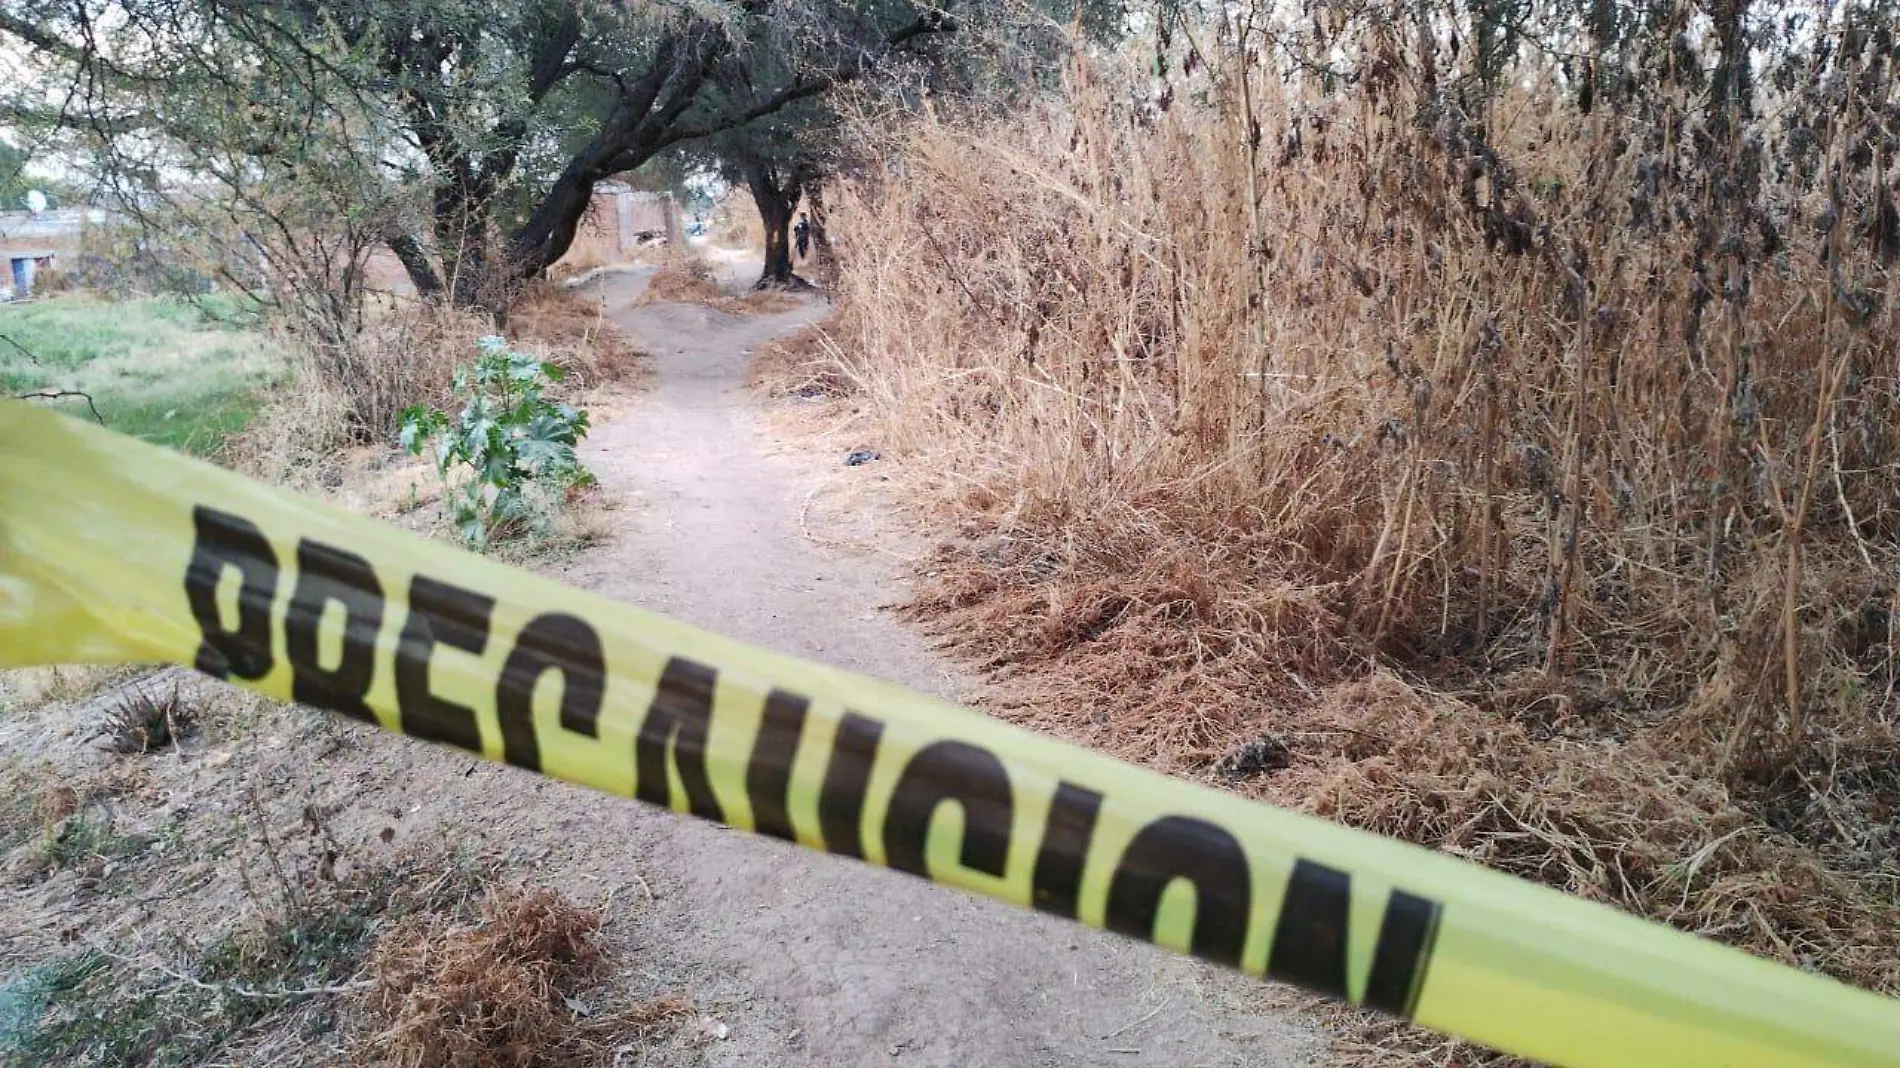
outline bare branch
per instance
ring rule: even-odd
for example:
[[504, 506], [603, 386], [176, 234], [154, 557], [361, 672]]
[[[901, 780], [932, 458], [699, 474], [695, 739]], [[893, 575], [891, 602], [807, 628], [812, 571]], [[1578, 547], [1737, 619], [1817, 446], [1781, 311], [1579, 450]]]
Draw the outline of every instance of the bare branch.
[[15, 400], [53, 400], [76, 397], [84, 399], [95, 421], [103, 428], [106, 424], [91, 395], [85, 391], [57, 389], [45, 389], [36, 391], [13, 395]]
[[0, 342], [4, 342], [12, 347], [20, 353], [29, 361], [37, 365], [41, 365], [41, 361], [33, 353], [15, 339], [3, 333], [0, 333]]

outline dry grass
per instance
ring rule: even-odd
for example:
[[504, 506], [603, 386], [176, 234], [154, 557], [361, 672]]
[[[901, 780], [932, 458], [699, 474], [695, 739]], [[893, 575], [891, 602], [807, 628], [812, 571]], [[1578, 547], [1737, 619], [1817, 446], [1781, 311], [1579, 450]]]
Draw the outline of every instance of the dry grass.
[[529, 350], [541, 353], [570, 373], [570, 386], [594, 387], [637, 379], [644, 371], [644, 354], [607, 317], [601, 300], [550, 283], [528, 288], [508, 310], [508, 332], [512, 340]]
[[716, 280], [709, 265], [697, 258], [673, 257], [656, 272], [637, 303], [642, 305], [660, 303], [699, 303], [735, 315], [773, 314], [799, 307], [799, 299], [782, 291], [750, 291], [737, 295], [727, 292]]
[[[0, 853], [32, 839], [48, 839], [61, 822], [77, 813], [86, 800], [69, 776], [64, 777], [49, 763], [27, 763], [16, 757], [10, 757], [0, 764]], [[14, 857], [3, 869], [13, 875], [20, 865]]]
[[851, 383], [841, 372], [841, 352], [828, 330], [831, 322], [827, 320], [759, 346], [754, 352], [749, 371], [749, 386], [773, 397], [795, 396], [810, 399], [844, 396], [851, 392]]
[[[490, 533], [489, 550], [497, 559], [520, 566], [545, 567], [571, 558], [575, 553], [611, 540], [621, 529], [616, 500], [597, 485], [569, 488], [553, 498], [543, 524], [522, 523], [497, 525]], [[434, 529], [439, 531], [454, 525], [439, 517]]]
[[[1450, 851], [1877, 989], [1900, 992], [1894, 621], [1900, 587], [1899, 323], [1876, 245], [1846, 220], [1879, 220], [1885, 191], [1845, 145], [1871, 128], [1873, 104], [1850, 101], [1821, 160], [1833, 185], [1760, 171], [1763, 228], [1744, 218], [1695, 137], [1660, 144], [1648, 123], [1704, 129], [1703, 94], [1664, 85], [1650, 111], [1603, 108], [1582, 122], [1548, 69], [1507, 87], [1481, 122], [1419, 125], [1426, 84], [1413, 53], [1371, 35], [1353, 51], [1376, 71], [1327, 96], [1228, 59], [1165, 87], [1081, 68], [1063, 103], [1001, 125], [929, 120], [874, 148], [905, 180], [843, 188], [830, 207], [842, 264], [835, 346], [794, 359], [799, 383], [851, 387], [886, 453], [904, 459], [955, 531], [930, 562], [918, 610], [954, 645], [1017, 682], [1006, 688], [1016, 717], [1181, 774], [1255, 766], [1239, 789]], [[1761, 121], [1767, 153], [1783, 152], [1790, 127]], [[1276, 759], [1235, 761], [1252, 744]]]
[[601, 1064], [616, 1041], [648, 1032], [689, 1011], [685, 1001], [670, 996], [606, 1014], [581, 1010], [582, 998], [601, 987], [611, 975], [599, 934], [602, 918], [596, 910], [576, 906], [545, 889], [490, 894], [473, 926], [450, 927], [440, 917], [418, 916], [389, 931], [379, 942], [372, 966], [375, 981], [364, 1006], [380, 1027], [368, 1046], [379, 1062], [402, 1068], [490, 1065], [530, 1068]]
[[702, 260], [675, 258], [656, 271], [638, 302], [644, 304], [675, 302], [691, 302], [711, 304], [732, 298], [718, 284], [707, 265]]
[[473, 312], [417, 302], [403, 302], [372, 319], [346, 344], [326, 345], [304, 337], [288, 338], [295, 387], [280, 392], [233, 445], [245, 467], [279, 479], [293, 469], [320, 462], [340, 446], [393, 443], [402, 412], [413, 404], [447, 404], [456, 363], [470, 360], [475, 336], [492, 332], [492, 324]]
[[141, 665], [66, 665], [18, 669], [0, 672], [0, 707], [12, 701], [24, 708], [82, 700], [127, 682], [154, 669]]
[[[325, 346], [292, 337], [285, 346], [292, 354], [294, 387], [278, 392], [232, 445], [238, 465], [264, 478], [294, 483], [319, 482], [327, 489], [338, 488], [338, 459], [353, 446], [371, 446], [379, 451], [394, 443], [402, 411], [415, 404], [449, 407], [455, 366], [472, 362], [478, 337], [497, 332], [494, 320], [479, 312], [401, 299], [371, 318], [349, 346]], [[644, 355], [606, 318], [599, 301], [548, 283], [528, 288], [510, 308], [505, 332], [512, 341], [570, 372], [561, 392], [573, 396], [598, 388], [638, 380]]]
[[108, 865], [144, 848], [144, 839], [121, 833], [116, 812], [122, 799], [136, 795], [148, 783], [142, 768], [130, 762], [91, 772], [45, 762], [27, 763], [14, 757], [0, 763], [0, 885], [19, 886], [34, 884], [59, 869], [71, 869], [96, 884]]

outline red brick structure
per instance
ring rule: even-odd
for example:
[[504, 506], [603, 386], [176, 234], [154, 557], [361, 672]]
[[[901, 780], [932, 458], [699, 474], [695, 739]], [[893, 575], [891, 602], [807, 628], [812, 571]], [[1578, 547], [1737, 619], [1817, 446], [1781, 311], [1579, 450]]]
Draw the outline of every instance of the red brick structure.
[[615, 256], [625, 256], [638, 246], [671, 238], [676, 239], [679, 232], [677, 205], [669, 194], [633, 190], [623, 182], [607, 181], [596, 185], [576, 241], [590, 242], [599, 253]]

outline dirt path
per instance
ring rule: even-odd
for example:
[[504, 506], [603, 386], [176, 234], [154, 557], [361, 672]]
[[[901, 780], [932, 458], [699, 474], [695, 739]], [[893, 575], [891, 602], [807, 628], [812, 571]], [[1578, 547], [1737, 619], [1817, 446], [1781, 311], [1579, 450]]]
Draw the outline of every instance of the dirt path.
[[[638, 868], [658, 899], [643, 928], [648, 951], [692, 969], [721, 1008], [727, 1036], [693, 1052], [706, 1063], [744, 1065], [1090, 1066], [1299, 1065], [1317, 1060], [1316, 1036], [1262, 1012], [1258, 987], [1138, 944], [936, 888], [925, 882], [615, 802], [630, 831]], [[596, 283], [610, 316], [656, 356], [657, 387], [592, 434], [583, 455], [610, 493], [625, 501], [616, 539], [573, 560], [562, 578], [746, 640], [954, 697], [969, 696], [969, 683], [878, 608], [898, 596], [897, 578], [881, 560], [821, 548], [801, 531], [801, 486], [834, 457], [769, 456], [744, 382], [750, 350], [819, 317], [819, 304], [772, 316], [736, 317], [696, 305], [630, 306], [646, 283], [643, 275], [619, 275]]]
[[[173, 961], [257, 916], [279, 917], [303, 908], [291, 885], [323, 886], [398, 864], [439, 864], [461, 855], [502, 882], [546, 885], [601, 909], [618, 966], [614, 997], [686, 996], [693, 1013], [681, 1026], [617, 1049], [615, 1068], [858, 1068], [1082, 1068], [1086, 1065], [1287, 1068], [1323, 1060], [1323, 1038], [1273, 1014], [1262, 986], [1127, 941], [938, 888], [925, 882], [694, 821], [339, 719], [270, 702], [178, 669], [85, 696], [34, 702], [22, 711], [0, 678], [0, 770], [42, 760], [63, 781], [85, 785], [117, 858], [33, 875], [13, 863], [40, 855], [32, 839], [0, 859], [0, 995], [30, 967], [91, 947], [126, 961]], [[611, 315], [655, 354], [656, 386], [601, 421], [583, 451], [611, 499], [609, 539], [554, 569], [566, 580], [754, 642], [952, 697], [973, 697], [972, 684], [878, 608], [902, 596], [888, 555], [824, 547], [805, 533], [809, 490], [838, 475], [841, 457], [774, 443], [744, 385], [749, 349], [818, 317], [819, 305], [752, 319], [678, 303], [633, 308], [644, 274], [604, 274], [591, 285]], [[205, 721], [192, 744], [151, 757], [115, 757], [92, 740], [102, 715], [127, 691], [176, 688]], [[351, 1034], [286, 1018], [248, 1030], [225, 1063], [309, 1065], [353, 1062]], [[862, 516], [845, 524], [813, 514], [808, 523], [828, 543], [888, 544], [898, 533]]]

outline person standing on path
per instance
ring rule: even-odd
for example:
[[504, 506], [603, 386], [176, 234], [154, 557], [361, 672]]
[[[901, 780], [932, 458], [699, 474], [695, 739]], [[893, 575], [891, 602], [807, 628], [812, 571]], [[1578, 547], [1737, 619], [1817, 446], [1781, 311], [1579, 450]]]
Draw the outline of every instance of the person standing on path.
[[807, 213], [801, 211], [794, 229], [794, 233], [796, 252], [797, 257], [802, 260], [807, 258], [810, 241], [810, 225]]

